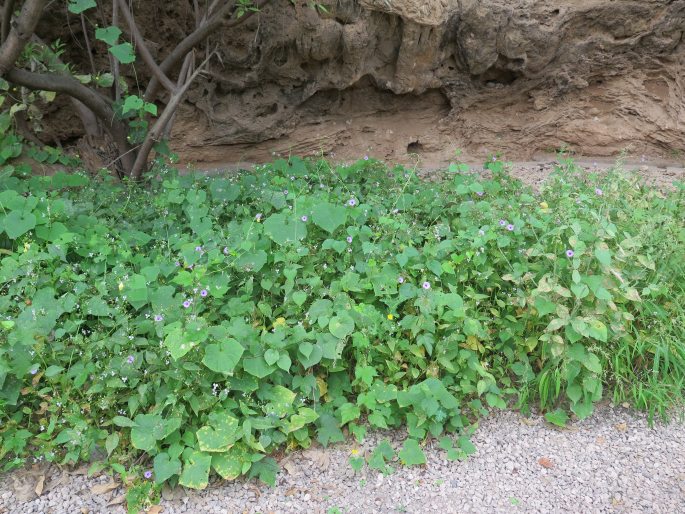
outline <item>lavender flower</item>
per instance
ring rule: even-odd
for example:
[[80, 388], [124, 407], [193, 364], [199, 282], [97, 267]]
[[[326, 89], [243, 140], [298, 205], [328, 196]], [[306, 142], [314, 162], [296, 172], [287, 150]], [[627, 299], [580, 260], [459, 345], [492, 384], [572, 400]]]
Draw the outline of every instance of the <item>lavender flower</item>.
[[505, 226], [507, 224], [506, 220], [502, 219], [499, 221], [499, 225], [501, 226]]
[[513, 224], [508, 224], [506, 228], [507, 228], [508, 231], [513, 231], [515, 227], [514, 226]]
[[603, 194], [603, 193], [602, 189], [598, 188], [595, 189], [595, 194], [598, 196], [602, 196]]
[[568, 258], [572, 258], [574, 255], [574, 251], [570, 249], [569, 249], [566, 251], [566, 255]]
[[398, 283], [400, 283], [401, 284], [405, 282], [405, 281], [404, 277], [400, 276], [398, 278]]
[[189, 308], [191, 304], [190, 300], [185, 300], [182, 305], [183, 305], [183, 307], [187, 309], [188, 308]]
[[149, 470], [148, 470], [144, 472], [144, 476], [147, 480], [148, 479], [152, 478], [153, 474], [153, 472]]
[[157, 322], [159, 322], [163, 321], [164, 318], [163, 317], [161, 314], [158, 314], [154, 316], [154, 320]]
[[354, 207], [357, 203], [356, 199], [352, 198], [347, 202], [349, 206]]
[[261, 214], [263, 213], [258, 213], [255, 215], [255, 219], [257, 222], [261, 221], [263, 215]]
[[200, 292], [200, 296], [202, 297], [206, 297], [208, 295], [208, 291], [206, 289], [202, 289]]
[[196, 252], [202, 252], [203, 250], [202, 246], [196, 246], [195, 249]]
[[422, 288], [425, 290], [426, 290], [430, 289], [431, 285], [430, 284], [428, 281], [426, 281], [422, 284]]
[[175, 261], [175, 265], [176, 267], [180, 267], [181, 264], [180, 261]]
[[38, 368], [36, 368], [31, 370], [30, 369], [30, 373], [33, 375], [36, 375], [38, 371]]
[[348, 243], [352, 243], [353, 239], [353, 237], [352, 236], [348, 236], [346, 239]]
[[132, 365], [135, 360], [134, 356], [133, 355], [129, 355], [127, 358], [127, 362]]
[[303, 222], [307, 222], [308, 221], [308, 217], [305, 215], [304, 214], [301, 218], [302, 223]]
[[229, 249], [228, 247], [224, 247], [223, 251], [224, 255], [228, 255], [229, 253]]
[[477, 196], [482, 197], [484, 194], [485, 193], [481, 191], [477, 191], [479, 192], [476, 192]]
[[365, 161], [368, 161], [369, 159], [368, 155], [365, 155], [364, 158]]
[[286, 196], [288, 196], [289, 192], [287, 189], [283, 191], [283, 194]]

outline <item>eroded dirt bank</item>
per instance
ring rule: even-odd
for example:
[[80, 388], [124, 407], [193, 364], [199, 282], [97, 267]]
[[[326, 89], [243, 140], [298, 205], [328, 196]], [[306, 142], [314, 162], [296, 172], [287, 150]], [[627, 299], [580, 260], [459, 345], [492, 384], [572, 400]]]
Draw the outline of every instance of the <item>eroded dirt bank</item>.
[[582, 0], [571, 2], [556, 0], [392, 0], [343, 0], [330, 6], [330, 15], [318, 14], [309, 7], [276, 1], [238, 37], [228, 32], [220, 40], [225, 67], [214, 66], [210, 81], [194, 89], [178, 125], [179, 149], [184, 157], [202, 161], [267, 160], [274, 152], [303, 154], [322, 153], [350, 159], [367, 153], [396, 162], [405, 160], [409, 151], [419, 153], [426, 161], [441, 162], [451, 158], [456, 147], [476, 156], [500, 150], [513, 158], [524, 159], [565, 144], [585, 155], [610, 156], [627, 147], [634, 153], [671, 158], [684, 148], [685, 102], [683, 95], [685, 4], [682, 0]]
[[[302, 0], [274, 0], [240, 29], [223, 31], [209, 41], [220, 50], [207, 75], [191, 90], [174, 129], [176, 147], [185, 161], [206, 162], [265, 161], [275, 153], [308, 155], [322, 153], [344, 159], [369, 154], [395, 162], [408, 161], [408, 153], [417, 153], [429, 163], [446, 162], [456, 147], [477, 158], [498, 150], [513, 159], [529, 160], [536, 154], [566, 145], [585, 156], [612, 156], [623, 150], [674, 160], [685, 148], [684, 60], [685, 0], [338, 0], [327, 5], [328, 13], [318, 12]], [[153, 51], [162, 57], [193, 25], [192, 2], [136, 2], [132, 3]], [[73, 133], [78, 124], [63, 115], [52, 130]], [[68, 30], [79, 31], [76, 22]]]

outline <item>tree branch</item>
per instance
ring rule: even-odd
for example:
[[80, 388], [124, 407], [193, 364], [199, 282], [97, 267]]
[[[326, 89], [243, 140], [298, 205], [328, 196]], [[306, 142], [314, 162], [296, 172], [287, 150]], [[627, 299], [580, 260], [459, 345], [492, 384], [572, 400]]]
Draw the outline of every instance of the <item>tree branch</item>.
[[96, 69], [92, 49], [90, 42], [85, 19], [85, 16], [82, 12], [80, 16], [81, 20], [82, 28], [89, 60], [91, 67], [91, 72], [94, 76], [96, 73]]
[[125, 0], [117, 0], [120, 9], [132, 33], [137, 49], [143, 60], [152, 72], [154, 77], [172, 94], [175, 89], [175, 85], [159, 67], [148, 49], [132, 14]]
[[13, 67], [16, 61], [33, 34], [38, 23], [43, 13], [47, 0], [27, 0], [24, 4], [15, 27], [11, 27], [6, 38], [0, 47], [0, 77], [4, 77], [7, 72]]
[[65, 94], [79, 101], [92, 111], [101, 122], [103, 126], [111, 136], [120, 154], [120, 158], [125, 169], [129, 170], [133, 168], [134, 160], [127, 138], [128, 134], [127, 127], [115, 117], [110, 101], [70, 76], [48, 73], [39, 73], [13, 68], [6, 73], [5, 78], [11, 83], [34, 90], [52, 91]]
[[[93, 112], [81, 102], [72, 96], [70, 99], [83, 124], [89, 143], [91, 142], [93, 137], [97, 137], [101, 135], [100, 127], [98, 123], [97, 118]], [[50, 55], [54, 62], [61, 66], [66, 70], [68, 68], [63, 61], [38, 35], [34, 34], [31, 39], [32, 42], [42, 46]]]
[[140, 179], [146, 167], [148, 158], [152, 148], [173, 118], [176, 111], [183, 97], [192, 83], [215, 53], [211, 53], [188, 79], [185, 83], [172, 94], [166, 106], [154, 124], [148, 132], [144, 141], [140, 148], [131, 173], [132, 178], [136, 180]]
[[[119, 61], [109, 52], [107, 52], [109, 61], [111, 66], [114, 80], [113, 83], [113, 94], [115, 101], [119, 101], [121, 97], [120, 84], [119, 85], [120, 75], [120, 70]], [[112, 26], [118, 26], [118, 19], [119, 9], [118, 11], [116, 0], [112, 0]]]
[[16, 0], [6, 0], [3, 7], [2, 20], [1, 37], [0, 42], [4, 42], [7, 38], [9, 34], [11, 25], [10, 26], [12, 16], [14, 11]]
[[31, 72], [21, 69], [13, 68], [6, 73], [6, 79], [10, 82], [34, 90], [38, 90], [51, 91], [59, 93], [63, 93], [80, 101], [90, 109], [103, 121], [110, 121], [114, 119], [114, 112], [107, 100], [91, 89], [85, 86], [75, 79], [69, 76], [50, 73], [43, 73]]
[[[225, 22], [224, 18], [234, 9], [235, 4], [231, 3], [227, 3], [212, 16], [204, 21], [199, 27], [178, 44], [166, 58], [162, 62], [159, 67], [163, 73], [169, 73], [173, 68], [189, 52], [196, 46], [203, 42], [206, 38], [221, 27], [231, 28], [241, 24], [251, 17], [256, 12], [250, 11], [238, 18], [233, 18], [230, 22]], [[146, 102], [152, 102], [155, 98], [160, 84], [158, 80], [153, 76], [146, 89], [144, 97]], [[255, 9], [261, 9], [271, 0], [258, 0], [255, 4]]]

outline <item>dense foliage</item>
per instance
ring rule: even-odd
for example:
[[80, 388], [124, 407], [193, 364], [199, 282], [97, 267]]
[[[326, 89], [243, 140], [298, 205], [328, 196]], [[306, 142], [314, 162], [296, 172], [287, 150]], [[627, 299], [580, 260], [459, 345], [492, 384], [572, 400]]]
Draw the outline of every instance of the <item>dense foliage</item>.
[[[564, 424], [568, 409], [583, 419], [603, 396], [663, 414], [682, 398], [685, 369], [685, 191], [661, 194], [619, 174], [587, 175], [567, 160], [537, 194], [506, 174], [500, 161], [487, 163], [492, 179], [470, 175], [464, 165], [453, 165], [438, 181], [420, 181], [413, 171], [364, 159], [346, 166], [291, 158], [229, 176], [181, 176], [168, 169], [144, 188], [76, 174], [25, 178], [4, 174], [0, 184], [0, 340], [1, 456], [7, 469], [33, 458], [67, 463], [106, 458], [115, 471], [124, 472], [139, 454], [147, 455], [134, 470], [145, 484], [172, 482], [202, 489], [211, 470], [229, 480], [246, 473], [272, 482], [276, 468], [270, 452], [343, 440], [344, 428], [361, 439], [366, 429], [406, 426], [410, 438], [400, 456], [406, 464], [423, 462], [419, 439], [457, 432], [454, 448], [446, 438], [440, 443], [454, 459], [473, 451], [463, 433], [490, 408], [541, 406], [553, 423]], [[382, 447], [373, 456], [377, 468], [385, 465]]]

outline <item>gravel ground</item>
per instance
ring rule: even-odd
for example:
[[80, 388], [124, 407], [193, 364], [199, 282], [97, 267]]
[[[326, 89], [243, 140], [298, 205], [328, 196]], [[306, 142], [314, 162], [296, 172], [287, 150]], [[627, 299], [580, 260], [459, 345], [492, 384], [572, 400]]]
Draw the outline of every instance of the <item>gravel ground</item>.
[[[355, 474], [347, 462], [352, 450], [371, 451], [385, 437], [398, 449], [403, 439], [402, 433], [374, 433], [358, 448], [351, 442], [326, 449], [317, 448], [295, 453], [282, 460], [276, 487], [270, 488], [252, 481], [214, 482], [204, 491], [167, 490], [161, 503], [162, 513], [389, 513], [399, 512], [494, 513], [504, 512], [653, 513], [685, 513], [685, 426], [678, 422], [649, 428], [645, 417], [623, 408], [602, 407], [593, 417], [561, 430], [552, 427], [539, 417], [525, 418], [512, 411], [499, 412], [484, 420], [472, 439], [478, 452], [464, 462], [450, 462], [434, 441], [425, 447], [428, 463], [425, 467], [401, 468], [387, 476], [365, 469]], [[37, 470], [25, 470], [0, 477], [0, 513], [76, 513], [83, 514], [124, 512], [123, 506], [110, 504], [123, 500], [121, 487], [102, 492], [112, 480], [106, 476], [87, 478], [80, 469], [70, 473], [54, 469], [41, 475]], [[36, 483], [43, 475], [42, 494], [35, 498]]]

